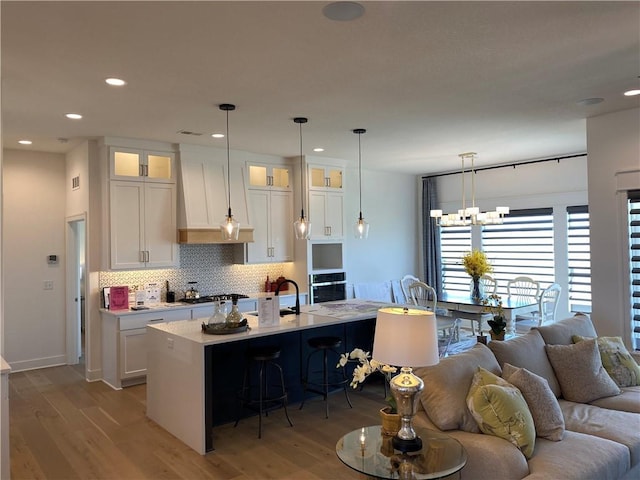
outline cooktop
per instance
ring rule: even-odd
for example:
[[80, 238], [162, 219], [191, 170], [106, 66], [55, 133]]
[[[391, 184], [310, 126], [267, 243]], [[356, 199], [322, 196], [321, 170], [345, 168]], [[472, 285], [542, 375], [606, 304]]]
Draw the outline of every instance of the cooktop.
[[196, 299], [190, 299], [184, 298], [179, 301], [182, 302], [192, 304], [207, 303], [211, 302], [224, 300], [225, 301], [233, 300], [234, 297], [239, 299], [244, 298], [249, 298], [248, 295], [231, 293], [226, 293], [224, 294], [220, 294], [201, 296]]

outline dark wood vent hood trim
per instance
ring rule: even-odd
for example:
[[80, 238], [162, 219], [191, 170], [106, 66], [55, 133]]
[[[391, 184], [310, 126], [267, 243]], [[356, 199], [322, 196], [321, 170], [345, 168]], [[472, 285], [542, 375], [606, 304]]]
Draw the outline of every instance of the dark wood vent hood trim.
[[224, 240], [219, 229], [178, 229], [178, 243], [183, 244], [222, 244], [245, 243], [250, 243], [254, 242], [253, 235], [253, 228], [244, 228], [240, 227], [239, 237], [237, 241], [232, 241]]

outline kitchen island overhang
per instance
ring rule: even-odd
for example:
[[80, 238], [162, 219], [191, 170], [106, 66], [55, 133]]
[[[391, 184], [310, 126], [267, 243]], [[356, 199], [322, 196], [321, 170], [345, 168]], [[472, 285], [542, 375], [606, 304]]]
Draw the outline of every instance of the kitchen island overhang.
[[258, 327], [258, 317], [245, 315], [251, 328], [245, 332], [227, 335], [209, 335], [201, 331], [201, 324], [208, 319], [195, 319], [147, 326], [148, 356], [147, 389], [147, 416], [200, 454], [205, 454], [213, 449], [213, 427], [215, 423], [216, 409], [223, 410], [225, 405], [216, 402], [225, 400], [241, 384], [242, 366], [237, 364], [249, 342], [279, 341], [289, 345], [289, 363], [282, 366], [289, 370], [290, 378], [299, 378], [300, 360], [305, 339], [310, 335], [319, 333], [317, 329], [328, 330], [342, 330], [345, 339], [344, 352], [355, 346], [362, 346], [362, 338], [373, 339], [372, 329], [378, 309], [391, 305], [387, 303], [352, 299], [324, 304], [302, 306], [300, 315], [284, 315], [277, 326]]

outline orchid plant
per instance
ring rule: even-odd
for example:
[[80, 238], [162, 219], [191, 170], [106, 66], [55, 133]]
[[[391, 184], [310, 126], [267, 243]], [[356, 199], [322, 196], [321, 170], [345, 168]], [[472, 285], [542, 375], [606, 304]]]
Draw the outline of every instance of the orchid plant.
[[[359, 348], [355, 348], [348, 354], [341, 354], [339, 361], [335, 368], [344, 368], [349, 361], [360, 362], [353, 371], [353, 378], [349, 386], [355, 389], [371, 374], [375, 372], [379, 372], [383, 374], [388, 385], [393, 375], [397, 372], [397, 368], [395, 367], [380, 363], [371, 357], [370, 352], [366, 352]], [[391, 409], [390, 413], [397, 413], [397, 407], [395, 399], [391, 394], [389, 389], [389, 393], [385, 400]]]

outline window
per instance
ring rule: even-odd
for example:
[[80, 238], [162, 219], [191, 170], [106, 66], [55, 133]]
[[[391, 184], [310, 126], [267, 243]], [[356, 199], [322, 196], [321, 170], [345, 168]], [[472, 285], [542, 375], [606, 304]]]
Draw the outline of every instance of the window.
[[470, 284], [470, 278], [466, 273], [462, 264], [462, 259], [463, 255], [471, 250], [471, 226], [464, 227], [452, 227], [440, 228], [441, 258], [443, 289], [449, 292], [458, 291], [469, 292]]
[[485, 225], [482, 229], [482, 241], [483, 249], [494, 268], [493, 276], [498, 283], [498, 294], [507, 295], [507, 282], [518, 276], [528, 276], [539, 282], [541, 289], [545, 288], [555, 281], [553, 225], [553, 208], [548, 208], [514, 210], [504, 219], [504, 223], [500, 225]]
[[590, 239], [588, 206], [567, 207], [567, 225], [568, 229], [567, 236], [568, 283], [569, 310], [573, 312], [591, 312], [591, 277], [590, 254]]
[[630, 253], [629, 251], [631, 282], [631, 299], [630, 297], [632, 326], [634, 346], [636, 350], [640, 350], [640, 190], [628, 192], [628, 207], [629, 231], [630, 235], [629, 242]]

